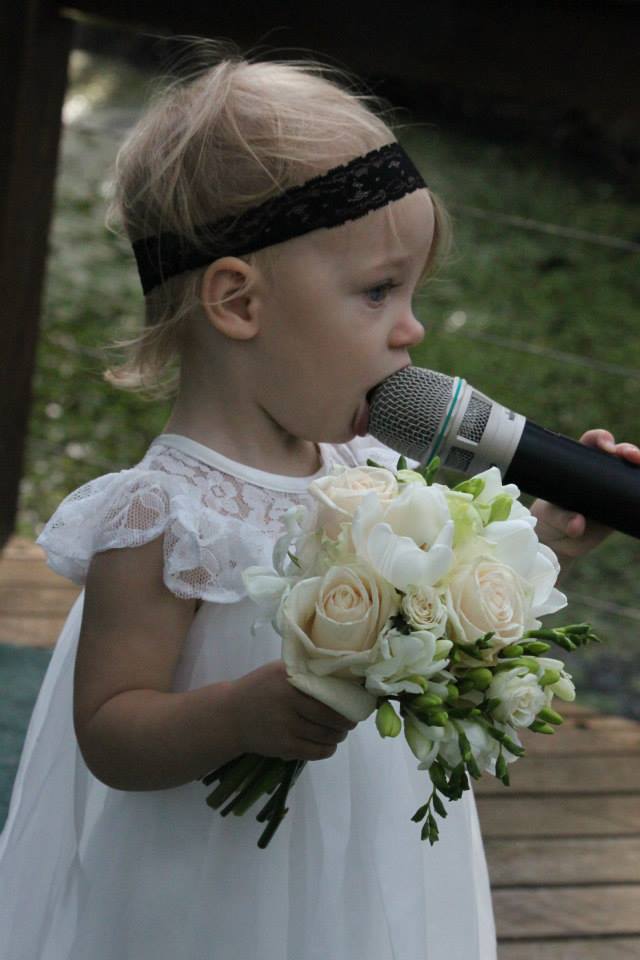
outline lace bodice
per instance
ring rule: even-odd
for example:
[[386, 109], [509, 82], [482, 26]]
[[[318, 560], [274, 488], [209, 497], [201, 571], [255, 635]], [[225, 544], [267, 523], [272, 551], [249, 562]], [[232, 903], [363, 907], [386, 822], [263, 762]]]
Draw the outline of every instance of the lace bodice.
[[369, 438], [359, 438], [346, 445], [319, 444], [323, 466], [313, 477], [293, 477], [270, 474], [236, 462], [188, 438], [173, 433], [157, 436], [141, 461], [133, 468], [99, 477], [78, 488], [62, 502], [37, 541], [46, 551], [49, 564], [56, 572], [83, 585], [93, 554], [110, 549], [139, 546], [163, 535], [164, 584], [177, 596], [215, 602], [235, 602], [246, 595], [240, 574], [251, 564], [270, 564], [273, 544], [283, 530], [283, 516], [292, 505], [309, 502], [307, 490], [310, 480], [329, 472], [334, 462], [352, 466], [372, 458], [383, 465], [394, 466], [398, 455]]

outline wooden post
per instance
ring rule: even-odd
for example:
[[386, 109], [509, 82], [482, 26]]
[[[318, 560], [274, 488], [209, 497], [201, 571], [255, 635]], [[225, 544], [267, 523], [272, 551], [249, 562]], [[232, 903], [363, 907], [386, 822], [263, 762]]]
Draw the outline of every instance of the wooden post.
[[14, 529], [28, 418], [39, 315], [54, 187], [62, 108], [73, 27], [71, 22], [60, 17], [54, 3], [46, 0], [2, 0], [0, 8], [0, 114], [3, 126], [0, 142], [0, 377], [0, 549]]

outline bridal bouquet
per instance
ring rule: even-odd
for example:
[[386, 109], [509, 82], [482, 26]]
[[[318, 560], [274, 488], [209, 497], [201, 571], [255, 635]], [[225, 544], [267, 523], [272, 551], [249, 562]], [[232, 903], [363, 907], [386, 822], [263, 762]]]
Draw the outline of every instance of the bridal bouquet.
[[[534, 517], [518, 499], [518, 487], [503, 484], [497, 467], [450, 487], [433, 481], [439, 462], [412, 471], [401, 457], [395, 472], [371, 462], [360, 468], [334, 467], [331, 474], [309, 484], [317, 508], [293, 507], [285, 517], [286, 531], [274, 547], [273, 568], [251, 567], [242, 574], [249, 594], [282, 638], [282, 654], [291, 684], [353, 721], [362, 721], [374, 712], [381, 737], [397, 737], [402, 731], [429, 784], [427, 800], [412, 818], [422, 825], [421, 836], [433, 844], [438, 838], [436, 815], [447, 816], [441, 797], [458, 800], [473, 778], [487, 771], [509, 785], [508, 764], [525, 754], [517, 732], [524, 728], [550, 735], [563, 718], [552, 708], [553, 698], [572, 701], [576, 692], [562, 660], [546, 656], [554, 643], [568, 652], [597, 638], [586, 623], [545, 630], [539, 618], [564, 608], [567, 598], [554, 587], [560, 569], [555, 554], [536, 537]], [[223, 813], [240, 815], [261, 798], [269, 797], [256, 818], [266, 825], [257, 845], [266, 847], [286, 812], [287, 795], [305, 763], [244, 754], [202, 779], [206, 785], [219, 781], [206, 802]]]

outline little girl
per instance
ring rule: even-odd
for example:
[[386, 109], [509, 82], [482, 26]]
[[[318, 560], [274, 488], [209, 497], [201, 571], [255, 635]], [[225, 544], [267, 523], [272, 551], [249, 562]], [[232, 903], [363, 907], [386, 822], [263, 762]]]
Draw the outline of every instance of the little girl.
[[[444, 243], [444, 212], [385, 123], [365, 102], [310, 65], [245, 61], [233, 56], [163, 94], [137, 125], [118, 155], [115, 202], [134, 248], [146, 300], [146, 330], [132, 345], [131, 359], [110, 376], [119, 385], [170, 389], [173, 359], [179, 360], [175, 405], [165, 428], [135, 467], [97, 478], [65, 498], [39, 538], [53, 569], [84, 586], [58, 641], [32, 717], [0, 846], [0, 960], [493, 960], [496, 949], [489, 884], [473, 795], [451, 805], [437, 846], [423, 844], [410, 817], [429, 789], [404, 741], [381, 741], [372, 722], [356, 725], [289, 685], [280, 657], [280, 639], [269, 626], [250, 633], [257, 610], [245, 594], [240, 573], [249, 565], [268, 563], [287, 508], [306, 499], [307, 484], [336, 464], [357, 465], [370, 457], [394, 467], [397, 455], [367, 437], [368, 392], [406, 364], [424, 332], [412, 312], [412, 296]], [[244, 752], [321, 762], [308, 764], [290, 797], [290, 811], [267, 851], [258, 850], [254, 817], [224, 819], [206, 807], [203, 774]], [[538, 504], [541, 527], [559, 553], [584, 552], [599, 536], [583, 520]], [[637, 461], [640, 453], [599, 430], [585, 438]]]

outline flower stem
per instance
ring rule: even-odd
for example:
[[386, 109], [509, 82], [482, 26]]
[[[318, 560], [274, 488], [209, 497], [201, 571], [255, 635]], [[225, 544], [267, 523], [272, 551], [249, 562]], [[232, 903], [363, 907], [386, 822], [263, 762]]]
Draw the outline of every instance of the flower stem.
[[218, 809], [228, 798], [234, 792], [240, 788], [248, 777], [252, 776], [256, 766], [261, 758], [253, 754], [244, 754], [236, 759], [224, 775], [219, 785], [206, 799], [207, 804], [214, 809]]
[[[287, 811], [285, 804], [288, 793], [299, 774], [305, 765], [305, 761], [297, 760], [288, 762], [279, 787], [268, 803], [270, 810], [268, 823], [258, 841], [258, 847], [262, 849], [266, 848], [285, 815]], [[261, 811], [257, 818], [260, 818]]]

